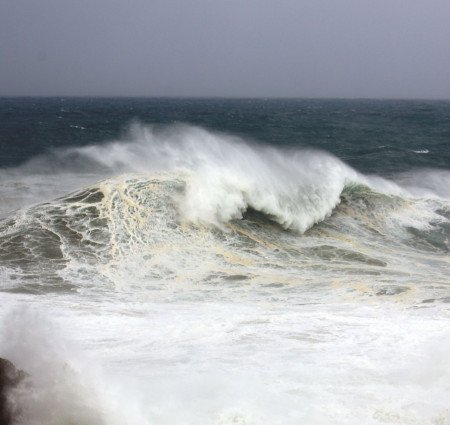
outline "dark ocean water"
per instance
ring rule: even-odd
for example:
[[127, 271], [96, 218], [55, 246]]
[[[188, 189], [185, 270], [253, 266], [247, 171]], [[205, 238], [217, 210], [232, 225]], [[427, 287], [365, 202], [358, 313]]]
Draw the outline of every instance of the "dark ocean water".
[[332, 100], [6, 98], [0, 100], [0, 353], [29, 374], [27, 384], [9, 396], [21, 408], [23, 425], [382, 425], [391, 424], [450, 425], [450, 102], [418, 101]]
[[373, 100], [255, 99], [158, 99], [120, 98], [116, 99], [88, 98], [1, 98], [0, 103], [0, 166], [14, 166], [50, 149], [71, 146], [83, 146], [120, 138], [131, 121], [137, 120], [145, 124], [159, 124], [186, 123], [203, 127], [210, 130], [225, 132], [269, 145], [319, 148], [332, 153], [360, 171], [385, 175], [418, 167], [448, 168], [450, 164], [450, 101]]

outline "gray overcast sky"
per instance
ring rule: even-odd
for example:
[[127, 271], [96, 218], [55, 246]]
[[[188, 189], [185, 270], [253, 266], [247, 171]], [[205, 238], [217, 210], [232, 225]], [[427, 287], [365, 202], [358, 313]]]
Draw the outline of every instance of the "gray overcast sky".
[[0, 95], [205, 96], [392, 97], [450, 98], [450, 0], [162, 0], [0, 0]]

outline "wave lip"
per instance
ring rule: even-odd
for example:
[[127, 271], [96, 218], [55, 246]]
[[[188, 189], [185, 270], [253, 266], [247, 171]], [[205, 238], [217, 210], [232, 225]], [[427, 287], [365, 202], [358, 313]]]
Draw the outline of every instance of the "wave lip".
[[181, 210], [188, 220], [194, 222], [204, 222], [219, 225], [234, 219], [242, 218], [243, 213], [249, 208], [259, 211], [267, 215], [286, 229], [291, 229], [302, 233], [315, 224], [330, 215], [333, 209], [340, 202], [340, 195], [351, 172], [344, 164], [332, 157], [320, 152], [307, 151], [286, 153], [269, 149], [252, 151], [246, 147], [246, 159], [229, 157], [217, 164], [207, 164], [197, 169], [187, 182], [186, 193], [181, 205]]

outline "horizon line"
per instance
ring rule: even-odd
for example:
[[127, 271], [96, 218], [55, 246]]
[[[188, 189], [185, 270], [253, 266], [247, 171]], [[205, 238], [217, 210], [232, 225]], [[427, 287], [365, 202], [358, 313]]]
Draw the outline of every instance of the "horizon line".
[[67, 98], [78, 99], [133, 99], [178, 100], [365, 100], [388, 101], [450, 101], [450, 97], [435, 98], [429, 97], [375, 97], [357, 96], [353, 97], [313, 96], [190, 96], [163, 96], [141, 95], [0, 95], [0, 99], [14, 98], [15, 99], [29, 99], [33, 98], [50, 99], [58, 98], [63, 99]]

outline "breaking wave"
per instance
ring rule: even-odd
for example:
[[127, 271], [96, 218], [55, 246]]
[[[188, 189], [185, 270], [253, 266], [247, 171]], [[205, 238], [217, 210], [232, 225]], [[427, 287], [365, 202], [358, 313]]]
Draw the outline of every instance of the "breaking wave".
[[[195, 223], [208, 223], [219, 225], [241, 217], [248, 207], [266, 214], [283, 227], [303, 233], [309, 228], [328, 217], [339, 202], [342, 191], [350, 185], [362, 184], [380, 192], [406, 196], [409, 192], [397, 184], [377, 176], [364, 176], [333, 156], [325, 152], [303, 149], [282, 149], [246, 142], [237, 137], [212, 132], [196, 127], [177, 125], [161, 128], [133, 124], [123, 140], [85, 147], [57, 150], [48, 155], [36, 158], [14, 171], [27, 174], [78, 173], [108, 176], [126, 173], [176, 172], [182, 175], [187, 183], [183, 198], [179, 200], [179, 208], [186, 219]], [[427, 194], [433, 193], [433, 188], [427, 187]]]
[[[377, 273], [377, 268], [392, 265], [392, 271], [399, 268], [395, 255], [410, 256], [416, 251], [449, 252], [450, 212], [445, 186], [448, 172], [423, 171], [416, 174], [397, 176], [397, 182], [380, 177], [363, 175], [328, 153], [303, 149], [282, 149], [246, 142], [239, 138], [189, 126], [152, 127], [135, 124], [124, 140], [93, 146], [56, 151], [44, 157], [37, 158], [8, 174], [27, 176], [41, 184], [57, 179], [60, 188], [88, 179], [97, 182], [55, 200], [36, 199], [36, 204], [7, 215], [0, 223], [0, 260], [3, 265], [2, 273], [13, 278], [26, 276], [29, 281], [43, 273], [42, 260], [46, 263], [46, 286], [71, 290], [81, 278], [87, 285], [93, 272], [106, 282], [124, 282], [131, 269], [134, 276], [141, 273], [141, 281], [181, 278], [204, 282], [227, 275], [247, 279], [280, 267], [286, 269], [308, 266], [315, 270], [325, 267], [351, 267], [354, 273]], [[380, 253], [380, 247], [391, 250], [388, 257]], [[27, 283], [27, 290], [40, 290]], [[249, 264], [255, 267], [249, 275]], [[37, 173], [46, 174], [37, 180]], [[201, 265], [207, 259], [208, 267]]]

